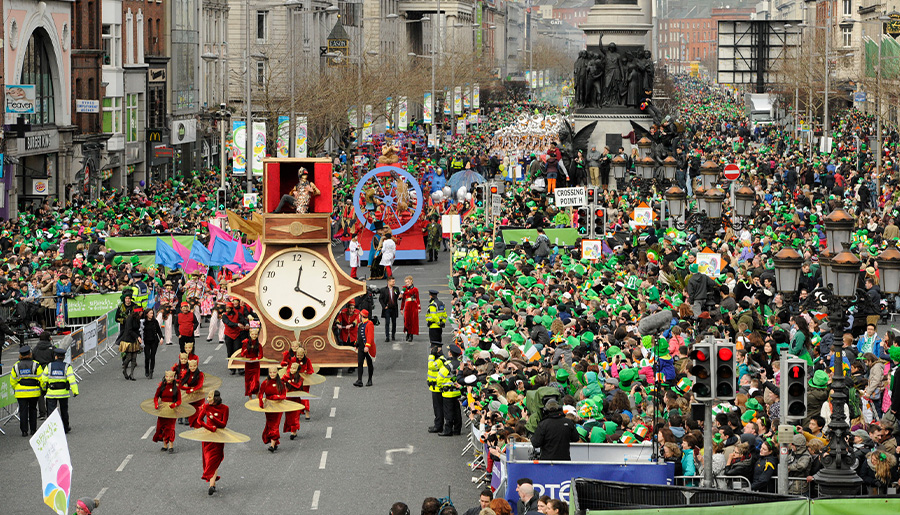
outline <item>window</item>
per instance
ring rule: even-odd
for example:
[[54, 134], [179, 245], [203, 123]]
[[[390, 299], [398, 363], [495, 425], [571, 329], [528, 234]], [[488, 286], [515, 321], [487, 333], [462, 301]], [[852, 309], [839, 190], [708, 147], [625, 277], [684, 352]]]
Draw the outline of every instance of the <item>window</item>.
[[267, 31], [267, 25], [268, 11], [260, 10], [256, 12], [256, 36], [257, 42], [262, 43], [266, 41]]
[[843, 0], [842, 4], [843, 6], [843, 16], [848, 17], [853, 15], [852, 8], [852, 0]]
[[34, 125], [50, 124], [55, 122], [55, 101], [51, 68], [52, 61], [49, 56], [48, 49], [51, 45], [49, 35], [42, 29], [35, 29], [28, 43], [22, 65], [21, 84], [31, 84], [35, 85], [36, 104], [35, 108], [36, 114], [25, 115], [26, 121]]
[[103, 24], [102, 31], [103, 65], [121, 67], [121, 59], [120, 26], [113, 24]]
[[134, 142], [138, 140], [139, 114], [139, 94], [126, 94], [126, 142]]
[[265, 85], [265, 61], [259, 60], [261, 61], [257, 61], [257, 85]]
[[852, 27], [850, 26], [840, 28], [842, 31], [842, 43], [843, 47], [852, 47]]
[[122, 97], [105, 97], [102, 102], [103, 111], [102, 126], [103, 133], [108, 133], [117, 134], [122, 132], [121, 121], [121, 109]]

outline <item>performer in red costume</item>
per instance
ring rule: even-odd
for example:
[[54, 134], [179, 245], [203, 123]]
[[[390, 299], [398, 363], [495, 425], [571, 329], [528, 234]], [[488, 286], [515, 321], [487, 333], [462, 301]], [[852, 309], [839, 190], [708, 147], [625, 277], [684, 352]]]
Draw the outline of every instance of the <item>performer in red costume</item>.
[[[286, 397], [286, 391], [283, 383], [278, 375], [276, 366], [268, 368], [268, 375], [267, 379], [263, 381], [259, 388], [258, 397], [260, 409], [264, 407], [264, 399], [273, 400], [284, 400]], [[282, 412], [265, 413], [266, 423], [262, 435], [262, 439], [264, 443], [270, 444], [268, 448], [269, 452], [275, 452], [280, 442], [280, 434], [279, 427], [281, 420]]]
[[339, 312], [335, 322], [338, 330], [339, 345], [355, 347], [356, 340], [357, 326], [359, 319], [359, 312], [355, 306], [355, 300], [351, 299], [347, 305]]
[[189, 371], [189, 355], [186, 353], [180, 353], [179, 356], [179, 361], [172, 367], [172, 371], [176, 373], [176, 380], [180, 382], [180, 381]]
[[[159, 409], [160, 403], [170, 403], [170, 408], [175, 408], [181, 404], [181, 393], [176, 382], [174, 371], [166, 371], [164, 379], [160, 383], [154, 396], [154, 404], [156, 409]], [[167, 451], [174, 454], [175, 424], [175, 418], [168, 418], [158, 417], [157, 422], [157, 428], [152, 440], [155, 442], [163, 441], [163, 446], [160, 451]]]
[[414, 336], [419, 334], [419, 312], [421, 307], [418, 289], [413, 285], [413, 276], [407, 276], [404, 281], [405, 285], [401, 297], [401, 306], [403, 313], [404, 332], [406, 333], [406, 341], [412, 342]]
[[[179, 381], [179, 387], [184, 395], [191, 394], [201, 389], [204, 383], [204, 374], [198, 369], [198, 360], [189, 360], [188, 365], [189, 367], [187, 372]], [[205, 400], [201, 399], [190, 403], [197, 411], [184, 422], [194, 428], [199, 428], [198, 420], [199, 416], [199, 410], [202, 406]]]
[[[204, 404], [198, 410], [197, 415], [198, 425], [213, 432], [226, 427], [229, 416], [229, 407], [222, 403], [220, 392], [217, 390], [209, 393]], [[216, 491], [215, 484], [221, 478], [217, 474], [218, 469], [224, 458], [224, 443], [214, 442], [202, 442], [202, 464], [203, 468], [202, 479], [209, 482], [208, 494], [212, 495]]]
[[[298, 351], [299, 360], [297, 362], [299, 366], [298, 373], [305, 374], [311, 374], [316, 373], [310, 359], [305, 353], [305, 349], [301, 347]], [[305, 416], [306, 420], [310, 420], [310, 404], [308, 399], [301, 399], [300, 402], [305, 407]], [[309, 385], [302, 385], [302, 391], [309, 393], [310, 389]]]
[[[245, 395], [252, 398], [252, 395], [257, 394], [259, 390], [260, 366], [258, 361], [248, 361], [244, 363]], [[250, 338], [244, 339], [242, 343], [241, 357], [256, 360], [263, 358], [263, 352], [262, 347], [258, 339], [259, 332], [259, 328], [251, 328], [249, 332]]]
[[[287, 392], [303, 390], [303, 378], [300, 374], [300, 362], [294, 362], [290, 365], [289, 370], [282, 378], [284, 384]], [[301, 411], [308, 410], [308, 401], [302, 399], [301, 402], [304, 406], [304, 410], [289, 411], [285, 413], [285, 418], [283, 431], [290, 433], [290, 440], [294, 440], [297, 436], [300, 425], [300, 415]]]

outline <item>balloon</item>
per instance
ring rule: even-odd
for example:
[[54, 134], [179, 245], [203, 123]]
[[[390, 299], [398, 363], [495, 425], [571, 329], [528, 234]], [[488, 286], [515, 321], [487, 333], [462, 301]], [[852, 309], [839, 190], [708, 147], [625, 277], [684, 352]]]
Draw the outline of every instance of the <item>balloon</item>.
[[467, 201], [472, 199], [472, 195], [471, 193], [467, 193], [465, 196], [465, 197]]
[[71, 471], [67, 464], [62, 464], [59, 469], [57, 473], [57, 482], [60, 487], [64, 492], [68, 493], [69, 491], [71, 476]]
[[443, 192], [443, 196], [446, 197], [450, 197], [450, 196], [452, 192], [450, 187], [448, 186], [444, 186], [441, 191]]
[[434, 191], [436, 192], [432, 193], [431, 197], [434, 202], [439, 202], [443, 199], [443, 195], [441, 191]]
[[145, 185], [145, 181], [144, 180], [140, 180], [142, 181], [139, 181], [139, 185], [142, 187], [146, 186]]

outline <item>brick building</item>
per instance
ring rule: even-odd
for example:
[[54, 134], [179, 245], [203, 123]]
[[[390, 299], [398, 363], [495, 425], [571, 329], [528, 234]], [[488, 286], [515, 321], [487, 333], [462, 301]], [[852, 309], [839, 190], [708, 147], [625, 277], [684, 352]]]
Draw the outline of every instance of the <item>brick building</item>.
[[704, 6], [694, 6], [671, 11], [659, 20], [659, 41], [660, 61], [665, 63], [670, 71], [688, 72], [692, 61], [702, 62], [707, 66], [714, 65], [717, 53], [717, 29], [719, 20], [729, 20], [752, 19], [756, 10], [752, 8], [708, 8]]

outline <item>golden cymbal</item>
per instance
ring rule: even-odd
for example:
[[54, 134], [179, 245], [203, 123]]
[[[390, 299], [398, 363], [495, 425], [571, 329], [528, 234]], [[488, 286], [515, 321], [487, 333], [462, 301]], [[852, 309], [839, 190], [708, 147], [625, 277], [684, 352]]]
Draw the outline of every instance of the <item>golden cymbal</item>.
[[213, 432], [205, 428], [200, 428], [181, 432], [178, 436], [191, 440], [203, 442], [220, 443], [244, 443], [250, 441], [250, 436], [225, 428], [221, 428]]
[[183, 403], [175, 408], [170, 407], [168, 402], [160, 402], [160, 408], [156, 410], [153, 399], [148, 399], [140, 403], [141, 409], [147, 413], [162, 418], [186, 418], [196, 414], [196, 409], [189, 404]]
[[279, 361], [268, 358], [249, 358], [237, 357], [233, 357], [228, 360], [234, 363], [239, 363], [256, 362], [262, 364], [267, 364], [280, 363]]
[[223, 380], [219, 377], [208, 373], [204, 373], [204, 381], [203, 390], [210, 391], [217, 390], [222, 386]]
[[304, 384], [309, 386], [316, 385], [324, 383], [326, 379], [323, 375], [315, 373], [311, 374], [306, 374], [300, 373], [304, 380]]
[[258, 399], [252, 398], [245, 403], [245, 407], [251, 411], [267, 413], [274, 413], [305, 410], [305, 408], [301, 403], [285, 400], [275, 401], [266, 399], [264, 402], [264, 407], [260, 409]]

